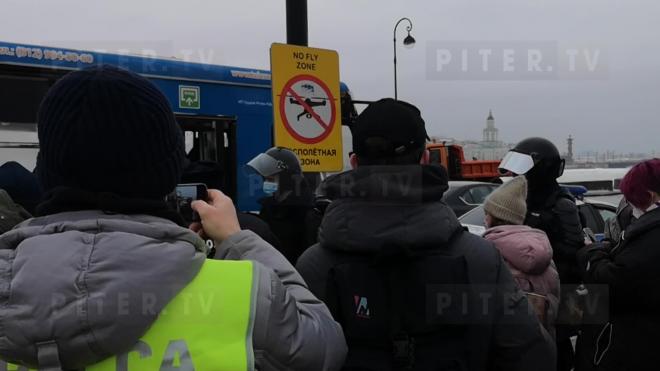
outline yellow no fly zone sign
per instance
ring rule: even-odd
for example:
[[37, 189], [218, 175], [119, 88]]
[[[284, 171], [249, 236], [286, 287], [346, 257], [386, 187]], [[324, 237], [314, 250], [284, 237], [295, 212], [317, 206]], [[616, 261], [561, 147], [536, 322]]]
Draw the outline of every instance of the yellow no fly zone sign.
[[342, 140], [339, 77], [339, 63], [337, 51], [274, 43], [271, 47], [271, 70], [274, 122], [275, 145], [293, 150], [300, 159], [303, 170], [309, 172], [322, 172], [339, 171], [343, 169], [342, 152]]

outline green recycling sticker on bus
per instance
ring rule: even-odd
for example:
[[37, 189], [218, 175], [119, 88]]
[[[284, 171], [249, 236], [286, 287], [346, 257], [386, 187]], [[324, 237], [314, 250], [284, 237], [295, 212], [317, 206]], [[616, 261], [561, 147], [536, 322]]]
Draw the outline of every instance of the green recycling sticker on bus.
[[200, 101], [200, 90], [199, 86], [191, 86], [179, 85], [179, 108], [190, 109], [200, 109], [201, 104]]

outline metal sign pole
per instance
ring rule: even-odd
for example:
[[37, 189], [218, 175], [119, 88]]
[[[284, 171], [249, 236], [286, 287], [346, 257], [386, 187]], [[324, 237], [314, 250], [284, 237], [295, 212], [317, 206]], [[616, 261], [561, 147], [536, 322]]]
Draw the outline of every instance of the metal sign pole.
[[287, 44], [303, 46], [308, 46], [308, 29], [307, 6], [307, 0], [286, 0], [286, 16], [287, 38]]

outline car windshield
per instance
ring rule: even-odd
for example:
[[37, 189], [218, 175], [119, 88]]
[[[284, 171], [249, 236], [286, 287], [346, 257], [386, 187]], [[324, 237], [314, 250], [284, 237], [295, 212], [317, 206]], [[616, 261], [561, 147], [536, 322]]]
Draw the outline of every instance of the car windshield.
[[463, 224], [467, 224], [479, 226], [484, 226], [485, 222], [485, 215], [484, 210], [482, 205], [479, 205], [467, 213], [461, 216], [458, 220]]

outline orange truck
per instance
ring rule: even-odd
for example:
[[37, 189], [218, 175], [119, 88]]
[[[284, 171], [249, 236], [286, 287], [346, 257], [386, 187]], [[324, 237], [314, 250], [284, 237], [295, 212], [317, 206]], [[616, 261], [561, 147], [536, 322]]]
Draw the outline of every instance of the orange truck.
[[447, 169], [450, 180], [465, 180], [491, 182], [501, 183], [500, 175], [498, 168], [500, 161], [496, 160], [466, 160], [464, 154], [463, 148], [459, 145], [450, 145], [443, 143], [430, 143], [426, 145], [430, 155], [430, 163], [443, 166]]

